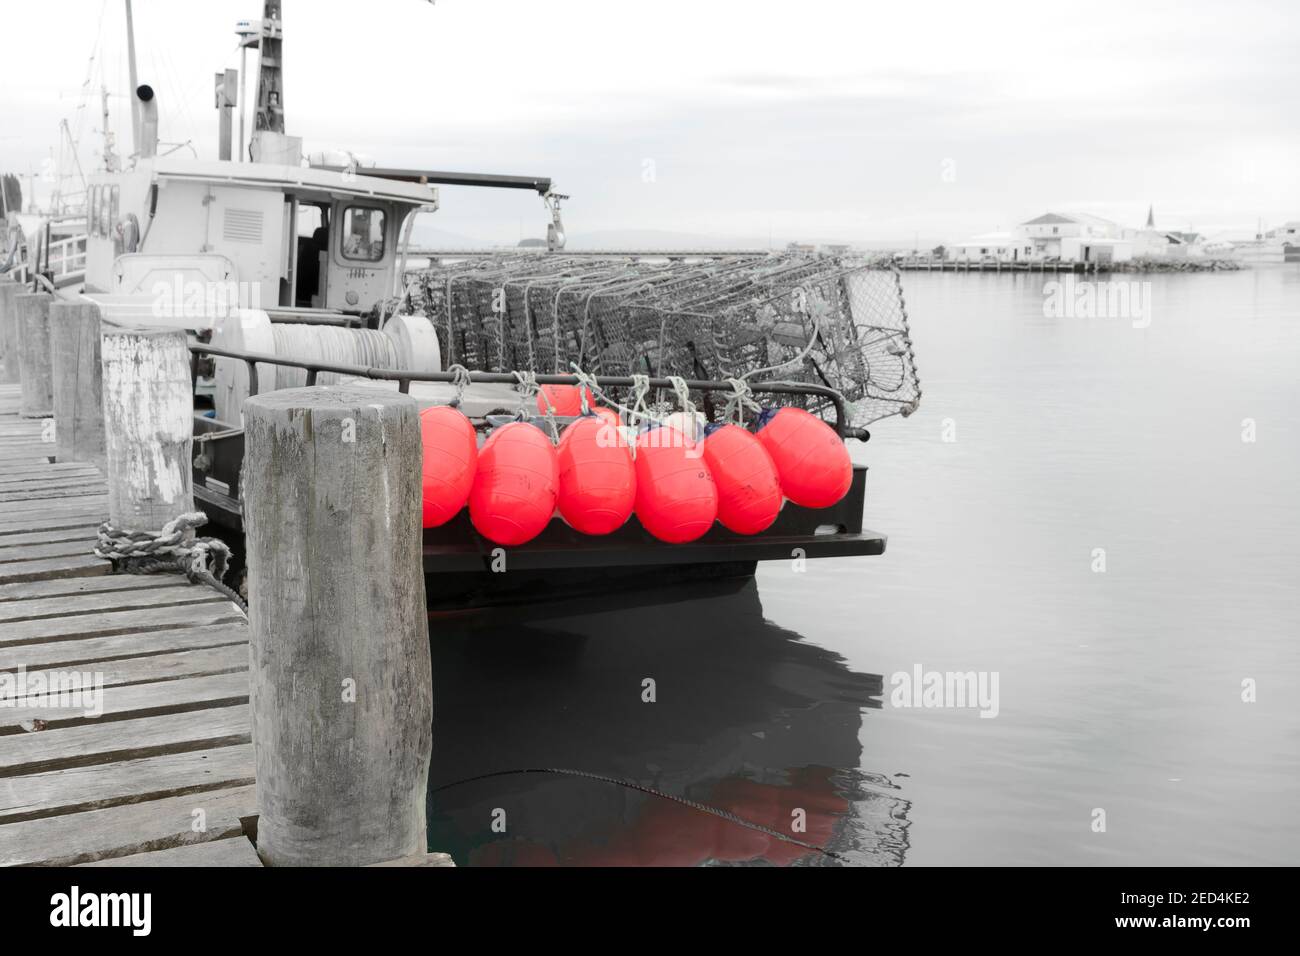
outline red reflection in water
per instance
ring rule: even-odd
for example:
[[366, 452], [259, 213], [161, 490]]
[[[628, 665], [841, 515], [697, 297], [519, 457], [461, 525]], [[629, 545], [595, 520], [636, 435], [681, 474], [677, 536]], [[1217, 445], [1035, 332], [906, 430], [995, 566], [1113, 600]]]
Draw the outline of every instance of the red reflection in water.
[[[699, 866], [707, 861], [736, 862], [760, 860], [783, 867], [816, 852], [690, 807], [656, 797], [648, 797], [634, 820], [612, 829], [601, 839], [593, 835], [551, 846], [523, 839], [502, 839], [474, 850], [471, 866]], [[714, 783], [705, 796], [692, 793], [690, 798], [787, 834], [803, 842], [824, 846], [830, 840], [836, 821], [848, 812], [849, 802], [834, 791], [831, 780], [832, 769], [814, 767], [790, 771], [788, 783], [777, 785], [730, 777]], [[792, 830], [795, 810], [805, 811], [806, 833]]]

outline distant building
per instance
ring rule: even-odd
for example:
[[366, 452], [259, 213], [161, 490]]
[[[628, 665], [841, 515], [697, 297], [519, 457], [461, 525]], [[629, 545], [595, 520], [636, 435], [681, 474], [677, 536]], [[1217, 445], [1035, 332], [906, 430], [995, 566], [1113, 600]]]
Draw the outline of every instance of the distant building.
[[1203, 238], [1199, 233], [1189, 231], [1161, 230], [1156, 227], [1153, 207], [1149, 207], [1146, 225], [1140, 230], [1124, 230], [1124, 236], [1132, 241], [1134, 257], [1160, 259], [1180, 259], [1200, 257], [1206, 253]]
[[1133, 244], [1117, 223], [1086, 213], [1064, 214], [1049, 212], [1034, 219], [1018, 224], [1012, 232], [994, 232], [978, 235], [950, 247], [947, 258], [958, 261], [1034, 262], [1056, 259], [1066, 262], [1100, 262], [1125, 261], [1133, 256]]
[[1020, 241], [1007, 232], [990, 232], [975, 236], [962, 242], [955, 243], [947, 248], [947, 259], [954, 261], [999, 261], [1006, 262], [1017, 261], [1021, 258]]
[[1118, 224], [1104, 218], [1085, 213], [1064, 214], [1049, 212], [1017, 226], [1016, 235], [1023, 240], [1019, 258], [1033, 260], [1057, 258], [1063, 261], [1122, 261], [1132, 257], [1132, 243], [1124, 238], [1123, 230]]

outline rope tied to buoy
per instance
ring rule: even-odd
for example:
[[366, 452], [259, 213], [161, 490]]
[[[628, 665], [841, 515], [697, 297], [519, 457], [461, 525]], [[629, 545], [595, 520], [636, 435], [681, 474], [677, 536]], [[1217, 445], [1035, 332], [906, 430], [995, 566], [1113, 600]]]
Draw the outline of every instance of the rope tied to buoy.
[[114, 573], [148, 574], [181, 572], [192, 583], [209, 585], [230, 599], [246, 614], [247, 606], [237, 593], [220, 581], [229, 566], [230, 550], [226, 543], [216, 538], [198, 538], [195, 530], [209, 520], [203, 512], [188, 512], [170, 521], [157, 533], [125, 530], [106, 520], [100, 527], [93, 552], [97, 557], [112, 561]]
[[698, 413], [695, 404], [690, 400], [689, 391], [684, 378], [680, 376], [669, 376], [668, 378], [681, 410], [694, 421]]
[[517, 382], [517, 387], [521, 393], [520, 411], [519, 416], [521, 420], [528, 418], [531, 412], [528, 406], [528, 400], [540, 395], [545, 404], [547, 418], [553, 418], [555, 414], [555, 409], [549, 396], [539, 385], [536, 378], [536, 373], [531, 371], [515, 371], [513, 374]]
[[[632, 374], [633, 383], [631, 397], [633, 405], [628, 416], [628, 421], [635, 435], [639, 431], [641, 422], [653, 419], [646, 400], [651, 390], [650, 383], [650, 376], [643, 373]], [[637, 451], [637, 442], [633, 441], [630, 446], [635, 460]]]
[[725, 406], [722, 417], [724, 421], [734, 420], [735, 424], [744, 426], [744, 413], [746, 409], [756, 413], [761, 412], [761, 406], [754, 400], [752, 390], [745, 379], [729, 378], [726, 382], [733, 388]]
[[446, 370], [453, 375], [453, 385], [456, 390], [456, 397], [448, 404], [454, 408], [459, 408], [463, 401], [465, 391], [472, 382], [469, 370], [461, 364], [453, 364]]
[[591, 413], [589, 397], [598, 394], [599, 388], [595, 376], [584, 371], [575, 365], [573, 374], [577, 381], [580, 394], [581, 408], [581, 413], [585, 416]]

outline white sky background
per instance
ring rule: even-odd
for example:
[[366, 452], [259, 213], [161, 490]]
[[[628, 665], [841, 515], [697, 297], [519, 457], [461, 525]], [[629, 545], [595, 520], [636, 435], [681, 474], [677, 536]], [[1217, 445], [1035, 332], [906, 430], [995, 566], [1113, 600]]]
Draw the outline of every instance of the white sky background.
[[[1088, 211], [1139, 226], [1152, 202], [1160, 225], [1215, 233], [1300, 218], [1300, 2], [1189, 2], [993, 3], [722, 0], [436, 0], [284, 0], [287, 131], [304, 137], [306, 150], [345, 147], [392, 166], [548, 175], [572, 198], [565, 210], [572, 239], [612, 230], [663, 230], [756, 240], [954, 239], [1011, 225], [1048, 209]], [[84, 164], [96, 161], [100, 74], [115, 95], [113, 123], [124, 146], [129, 140], [124, 22], [121, 0], [3, 0], [4, 87], [0, 94], [0, 170], [40, 173], [66, 116], [79, 131]], [[216, 155], [212, 73], [238, 63], [234, 23], [261, 13], [259, 0], [135, 0], [140, 77], [159, 93], [164, 141], [192, 140], [203, 157]], [[444, 188], [436, 228], [478, 240], [511, 242], [544, 230], [542, 203], [529, 193]], [[99, 43], [88, 99], [79, 111], [88, 58]]]

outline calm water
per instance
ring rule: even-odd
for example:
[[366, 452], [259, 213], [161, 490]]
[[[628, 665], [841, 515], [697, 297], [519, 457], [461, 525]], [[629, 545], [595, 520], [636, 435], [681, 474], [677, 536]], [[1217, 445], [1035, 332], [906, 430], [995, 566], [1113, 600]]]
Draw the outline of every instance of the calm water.
[[[884, 421], [854, 454], [869, 465], [867, 525], [891, 535], [885, 557], [761, 567], [755, 581], [737, 589], [674, 590], [653, 608], [434, 633], [436, 716], [430, 841], [465, 865], [770, 863], [775, 864], [1297, 864], [1300, 854], [1300, 456], [1300, 268], [1217, 275], [1150, 276], [1149, 328], [1119, 318], [1044, 318], [1043, 277], [908, 274], [905, 285], [925, 394], [912, 419]], [[998, 673], [999, 716], [982, 720], [974, 710], [892, 707], [891, 675], [915, 669]], [[570, 768], [635, 781], [789, 833], [797, 809], [807, 816], [802, 840], [834, 849], [837, 860], [654, 796], [593, 780], [534, 773], [455, 783], [483, 773], [536, 767]], [[655, 679], [657, 702], [642, 703], [642, 679]], [[1241, 701], [1245, 679], [1256, 682], [1256, 703]], [[1243, 419], [1255, 421], [1256, 441], [1243, 442]], [[1093, 832], [1096, 809], [1105, 810], [1105, 832]], [[492, 830], [495, 810], [504, 811], [505, 833]]]

